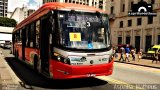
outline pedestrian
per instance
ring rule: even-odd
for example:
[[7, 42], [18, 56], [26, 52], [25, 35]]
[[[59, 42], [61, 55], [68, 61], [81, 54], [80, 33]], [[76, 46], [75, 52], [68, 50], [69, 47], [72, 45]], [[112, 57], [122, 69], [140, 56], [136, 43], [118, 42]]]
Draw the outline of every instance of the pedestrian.
[[115, 58], [118, 58], [118, 47], [116, 47], [115, 50]]
[[132, 61], [135, 61], [135, 54], [136, 56], [135, 48], [132, 48], [131, 53], [132, 57]]
[[124, 57], [125, 49], [123, 47], [123, 45], [120, 49], [120, 55], [121, 53], [119, 61], [121, 61], [122, 58], [122, 61], [124, 61]]
[[113, 47], [113, 55], [116, 59], [118, 56], [118, 48], [117, 47]]
[[153, 53], [152, 64], [155, 60], [157, 64], [158, 60], [160, 62], [158, 54], [159, 54], [159, 51], [155, 50], [155, 51], [154, 55]]
[[113, 51], [112, 54], [113, 52], [113, 56], [114, 58], [116, 54], [116, 50], [115, 47], [113, 47]]
[[130, 61], [129, 60], [130, 50], [128, 44], [125, 49], [126, 57], [125, 58], [125, 62], [127, 59], [129, 63]]
[[142, 51], [144, 50], [140, 49], [138, 53], [138, 62], [141, 60], [142, 56]]

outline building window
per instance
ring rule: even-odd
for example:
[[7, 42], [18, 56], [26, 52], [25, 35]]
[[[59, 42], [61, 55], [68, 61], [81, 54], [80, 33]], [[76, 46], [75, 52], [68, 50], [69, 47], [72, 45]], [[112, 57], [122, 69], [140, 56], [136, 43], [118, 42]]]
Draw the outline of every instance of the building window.
[[118, 44], [122, 44], [122, 37], [118, 37]]
[[112, 5], [111, 9], [111, 13], [112, 15], [114, 11], [114, 7]]
[[130, 10], [132, 10], [134, 2], [132, 0]]
[[148, 24], [152, 24], [153, 22], [153, 16], [148, 16]]
[[65, 2], [68, 2], [68, 0], [65, 0]]
[[151, 4], [155, 4], [155, 0], [151, 0]]
[[130, 36], [127, 36], [126, 39], [126, 44], [130, 44]]
[[101, 0], [99, 2], [99, 8], [102, 9], [103, 9], [103, 1]]
[[120, 21], [120, 26], [118, 27], [123, 28], [123, 21]]
[[125, 10], [125, 4], [123, 4], [122, 8], [122, 12], [126, 11]]
[[132, 26], [132, 20], [128, 20], [128, 27]]
[[[95, 6], [97, 6], [97, 2], [95, 2]], [[85, 3], [84, 2], [84, 4], [85, 4]]]
[[155, 4], [155, 0], [149, 0], [148, 3], [151, 4]]
[[142, 23], [142, 18], [137, 18], [137, 25], [141, 25]]

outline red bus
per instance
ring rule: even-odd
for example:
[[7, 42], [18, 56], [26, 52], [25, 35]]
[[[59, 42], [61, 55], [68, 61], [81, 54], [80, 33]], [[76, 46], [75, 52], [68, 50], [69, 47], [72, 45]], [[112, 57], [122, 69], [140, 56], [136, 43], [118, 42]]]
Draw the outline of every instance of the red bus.
[[111, 44], [110, 33], [109, 22], [109, 18], [106, 12], [96, 8], [88, 6], [76, 4], [62, 3], [53, 2], [51, 3], [46, 3], [31, 15], [17, 25], [13, 31], [13, 53], [15, 57], [33, 67], [33, 69], [46, 76], [53, 79], [65, 79], [78, 78], [91, 77], [105, 75], [111, 75], [113, 70], [113, 62]]

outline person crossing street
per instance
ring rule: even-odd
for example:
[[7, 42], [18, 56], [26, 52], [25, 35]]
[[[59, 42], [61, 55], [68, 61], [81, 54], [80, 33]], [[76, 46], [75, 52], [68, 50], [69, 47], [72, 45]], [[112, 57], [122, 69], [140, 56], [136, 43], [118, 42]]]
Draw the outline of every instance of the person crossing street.
[[130, 50], [128, 44], [125, 49], [126, 57], [125, 58], [125, 62], [127, 59], [129, 63], [130, 61], [129, 60]]
[[120, 55], [121, 53], [119, 61], [121, 61], [121, 58], [124, 62], [125, 61], [124, 58], [125, 49], [122, 47], [120, 49]]

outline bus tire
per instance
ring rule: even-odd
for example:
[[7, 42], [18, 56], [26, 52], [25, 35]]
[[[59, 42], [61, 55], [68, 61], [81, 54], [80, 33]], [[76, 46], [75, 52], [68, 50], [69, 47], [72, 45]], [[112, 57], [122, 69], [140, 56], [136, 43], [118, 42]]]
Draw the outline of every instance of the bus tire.
[[15, 51], [14, 49], [12, 53], [13, 53], [14, 56], [16, 54], [14, 53]]
[[15, 49], [15, 57], [17, 60], [17, 51]]
[[12, 54], [15, 55], [15, 50], [13, 50]]
[[35, 71], [38, 72], [39, 71], [38, 68], [38, 56], [36, 54], [34, 57], [34, 66], [33, 66]]
[[19, 54], [17, 50], [16, 55], [17, 60], [19, 58]]
[[16, 52], [15, 54], [16, 51], [14, 49], [14, 53], [13, 53], [16, 58]]

